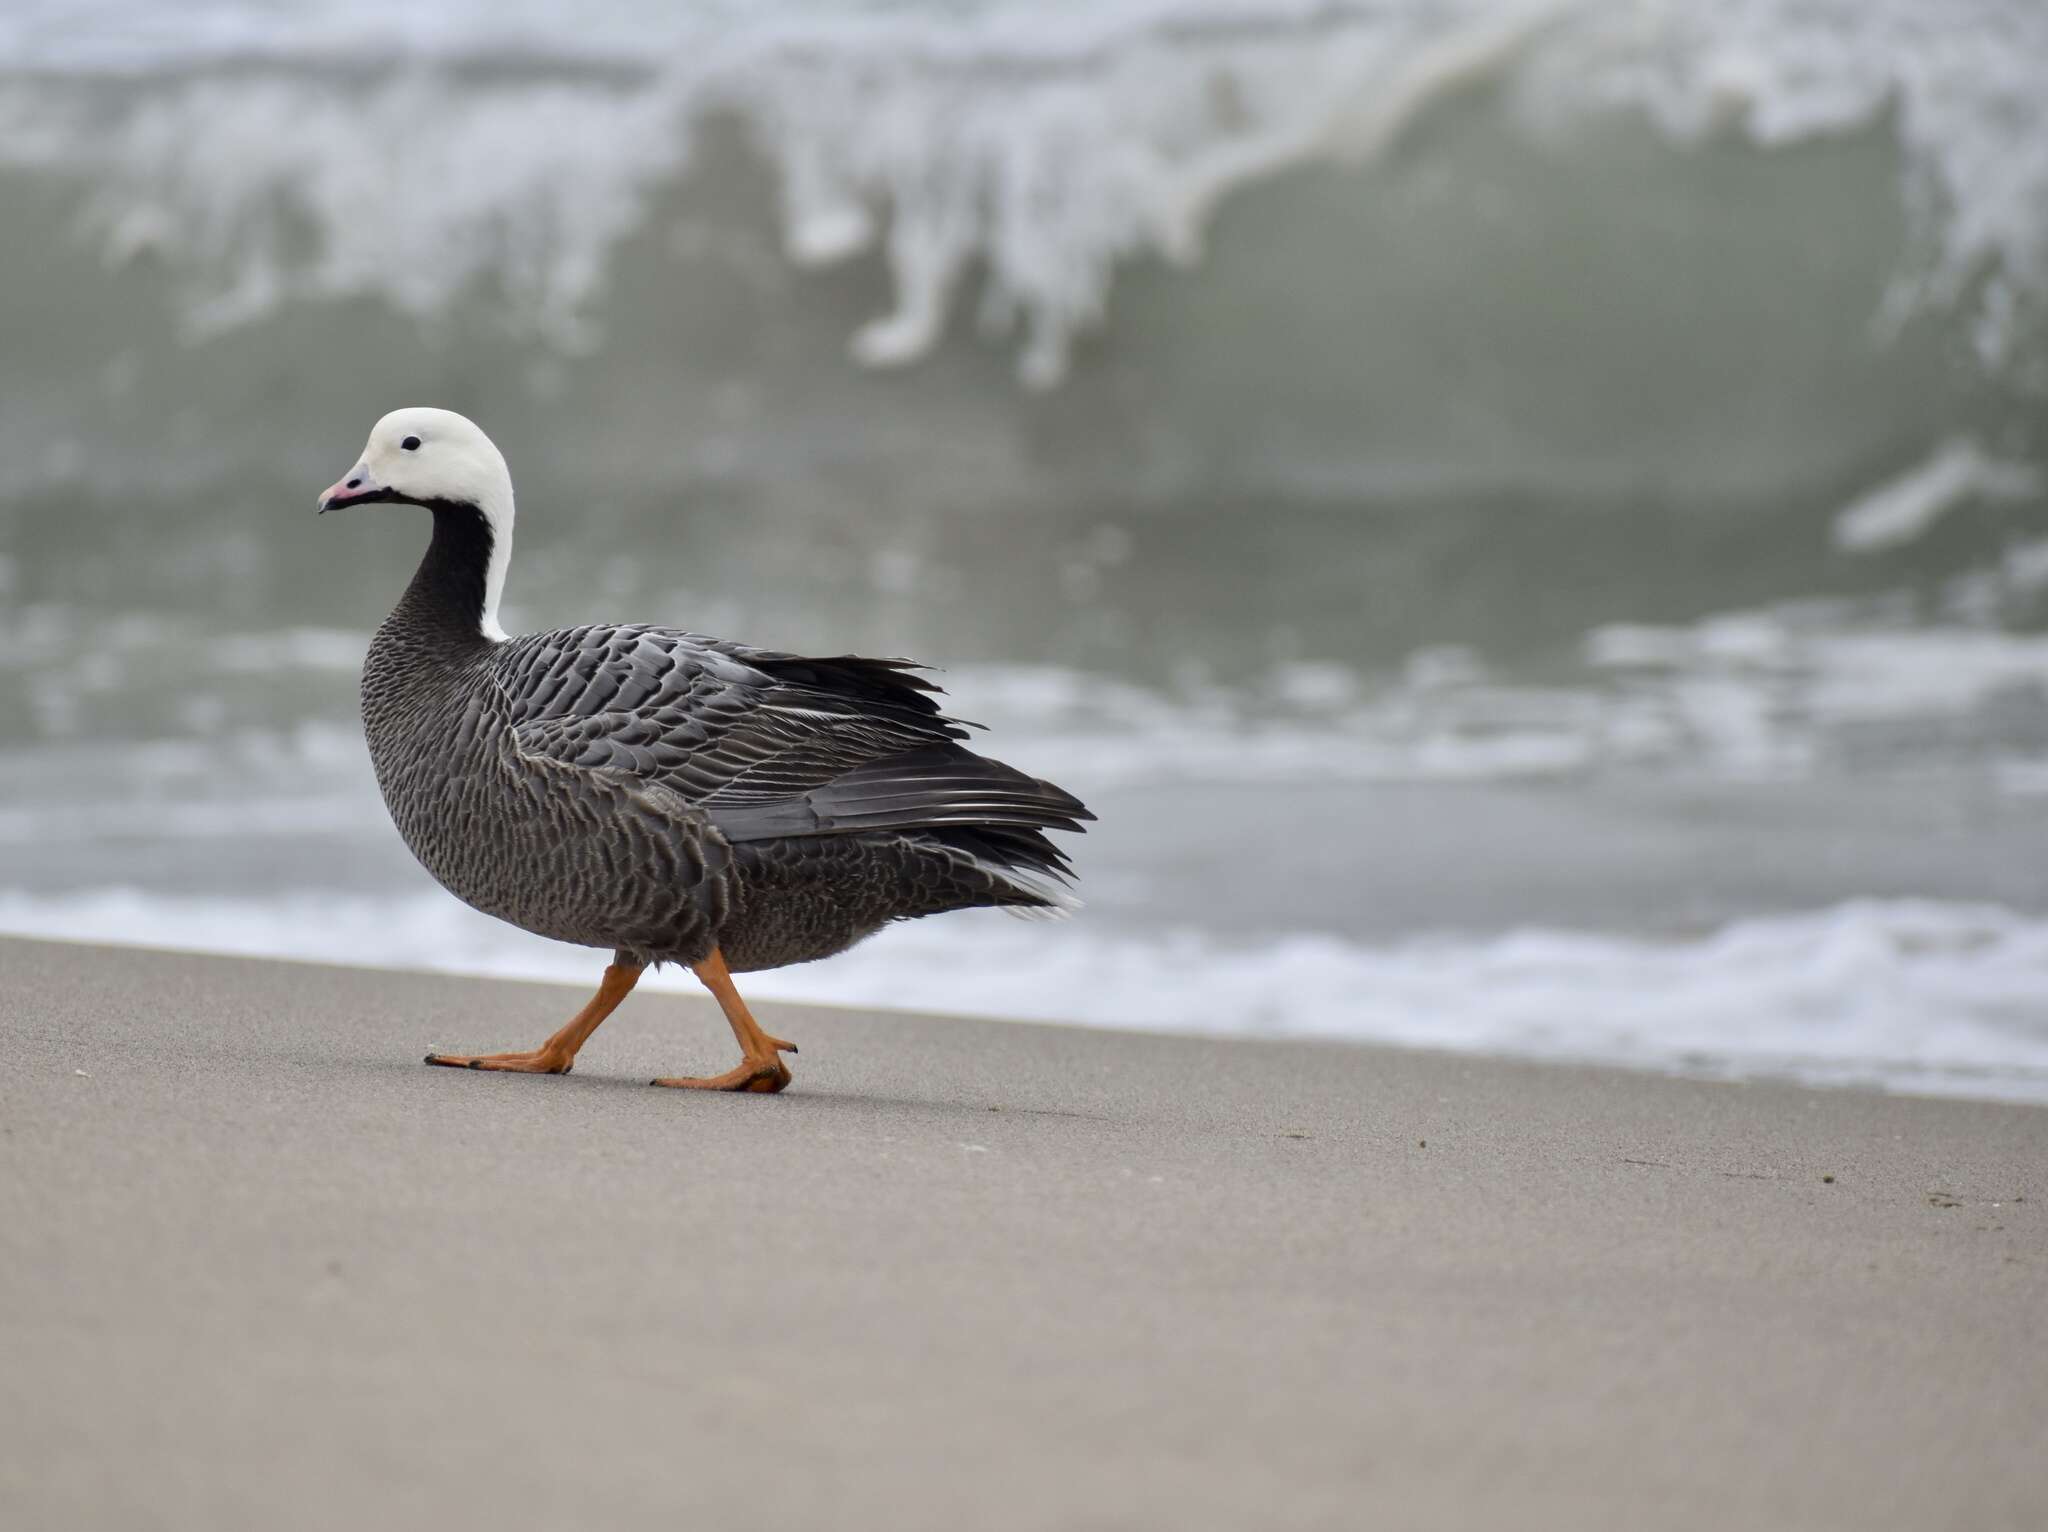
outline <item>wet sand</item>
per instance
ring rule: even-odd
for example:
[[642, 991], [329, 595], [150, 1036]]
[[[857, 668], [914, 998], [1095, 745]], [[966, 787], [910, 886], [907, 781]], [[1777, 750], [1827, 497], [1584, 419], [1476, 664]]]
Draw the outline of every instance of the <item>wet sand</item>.
[[763, 1022], [802, 1044], [794, 1090], [775, 1099], [652, 1091], [651, 1075], [724, 1068], [733, 1045], [708, 1003], [637, 995], [562, 1078], [425, 1069], [426, 1049], [532, 1046], [584, 998], [554, 987], [0, 940], [0, 1527], [51, 1528], [813, 1527], [910, 1529], [1302, 1527], [2037, 1528], [2048, 1522], [2048, 1109], [1667, 1079], [1351, 1047], [1174, 1038], [763, 1005]]

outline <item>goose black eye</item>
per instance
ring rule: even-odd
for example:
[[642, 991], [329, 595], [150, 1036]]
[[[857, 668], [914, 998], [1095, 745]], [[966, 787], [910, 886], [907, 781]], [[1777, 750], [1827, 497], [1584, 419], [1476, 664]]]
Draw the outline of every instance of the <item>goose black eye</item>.
[[415, 451], [419, 449], [422, 443], [420, 438], [415, 435], [409, 435], [402, 440], [401, 445], [402, 450]]

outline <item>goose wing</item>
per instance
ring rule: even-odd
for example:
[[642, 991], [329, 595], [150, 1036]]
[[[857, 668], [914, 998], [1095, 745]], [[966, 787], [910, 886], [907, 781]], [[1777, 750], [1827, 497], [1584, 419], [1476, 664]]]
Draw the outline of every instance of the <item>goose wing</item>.
[[849, 656], [807, 657], [765, 650], [665, 628], [596, 626], [536, 635], [507, 645], [497, 664], [521, 750], [571, 766], [625, 773], [660, 782], [703, 811], [733, 841], [872, 831], [986, 827], [1022, 831], [1079, 828], [1092, 815], [1071, 794], [964, 748], [967, 727], [939, 710], [936, 687], [910, 661]]

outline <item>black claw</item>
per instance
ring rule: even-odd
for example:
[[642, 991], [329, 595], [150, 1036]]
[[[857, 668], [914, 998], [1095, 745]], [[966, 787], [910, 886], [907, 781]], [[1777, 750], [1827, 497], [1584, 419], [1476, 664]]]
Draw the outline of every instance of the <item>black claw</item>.
[[432, 1052], [424, 1056], [423, 1062], [430, 1065], [435, 1063], [437, 1059], [437, 1055]]

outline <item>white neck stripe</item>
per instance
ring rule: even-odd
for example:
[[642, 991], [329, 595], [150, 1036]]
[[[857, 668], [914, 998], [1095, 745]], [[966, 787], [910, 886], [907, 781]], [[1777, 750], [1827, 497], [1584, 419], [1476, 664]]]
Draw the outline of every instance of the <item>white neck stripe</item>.
[[496, 504], [497, 495], [486, 497], [478, 507], [491, 534], [491, 547], [479, 624], [480, 635], [493, 642], [506, 642], [510, 637], [499, 621], [500, 602], [508, 571], [512, 545], [514, 520], [509, 486], [505, 489], [503, 506]]

